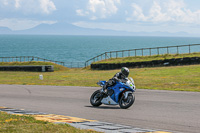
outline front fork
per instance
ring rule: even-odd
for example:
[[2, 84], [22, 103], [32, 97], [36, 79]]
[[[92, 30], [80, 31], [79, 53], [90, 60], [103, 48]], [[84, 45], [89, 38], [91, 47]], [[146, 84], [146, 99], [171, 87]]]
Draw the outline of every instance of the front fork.
[[103, 86], [100, 90], [101, 96], [103, 97], [107, 97], [108, 96], [105, 92], [103, 88]]
[[128, 94], [132, 94], [134, 92], [130, 91], [126, 91], [123, 95], [124, 95], [124, 96], [125, 101], [128, 97]]

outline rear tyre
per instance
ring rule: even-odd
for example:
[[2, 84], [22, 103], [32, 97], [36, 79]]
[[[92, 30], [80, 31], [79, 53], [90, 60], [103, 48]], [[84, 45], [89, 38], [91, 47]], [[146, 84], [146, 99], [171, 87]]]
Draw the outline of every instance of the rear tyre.
[[100, 106], [102, 104], [101, 101], [103, 98], [102, 94], [101, 94], [100, 90], [98, 90], [94, 92], [90, 98], [90, 101], [91, 105], [95, 106], [96, 107]]
[[124, 95], [120, 98], [119, 103], [120, 108], [125, 109], [129, 108], [134, 102], [135, 100], [135, 96], [132, 94], [128, 94], [128, 96], [126, 100]]

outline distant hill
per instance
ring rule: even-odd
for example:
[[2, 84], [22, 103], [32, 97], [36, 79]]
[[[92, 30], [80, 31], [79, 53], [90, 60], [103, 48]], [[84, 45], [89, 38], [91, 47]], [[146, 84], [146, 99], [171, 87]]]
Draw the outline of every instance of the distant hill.
[[84, 28], [80, 27], [67, 23], [56, 23], [54, 24], [41, 24], [35, 27], [30, 29], [17, 31], [13, 31], [6, 27], [0, 27], [0, 34], [27, 34], [46, 35], [108, 35], [125, 36], [190, 36], [188, 33], [184, 32], [173, 33], [165, 32], [134, 32], [118, 31], [112, 30], [96, 29]]
[[0, 34], [12, 34], [13, 31], [10, 29], [6, 27], [0, 27]]
[[53, 24], [41, 24], [33, 28], [26, 30], [18, 31], [15, 33], [20, 34], [37, 34], [58, 35], [120, 35], [121, 33], [121, 32], [110, 30], [94, 29], [84, 28], [76, 26], [71, 24], [65, 23], [57, 23]]

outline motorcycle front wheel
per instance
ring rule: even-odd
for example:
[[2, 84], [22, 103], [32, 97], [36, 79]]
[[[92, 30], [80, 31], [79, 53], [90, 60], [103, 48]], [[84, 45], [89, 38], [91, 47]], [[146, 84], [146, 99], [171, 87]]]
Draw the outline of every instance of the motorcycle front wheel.
[[102, 94], [101, 94], [100, 90], [95, 91], [91, 96], [90, 99], [91, 106], [92, 105], [96, 107], [100, 106], [102, 104], [101, 101], [103, 98]]
[[119, 103], [120, 108], [125, 109], [129, 108], [134, 102], [135, 100], [135, 96], [132, 94], [128, 94], [128, 96], [126, 100], [124, 95], [120, 98]]

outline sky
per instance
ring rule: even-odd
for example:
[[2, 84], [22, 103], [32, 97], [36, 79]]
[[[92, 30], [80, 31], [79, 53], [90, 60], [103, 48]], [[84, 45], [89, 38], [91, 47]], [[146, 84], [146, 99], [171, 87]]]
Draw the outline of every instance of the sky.
[[21, 30], [28, 29], [43, 23], [50, 24], [62, 22], [70, 23], [81, 27], [92, 28], [109, 29], [121, 31], [138, 32], [152, 32], [157, 31], [174, 33], [177, 32], [186, 32], [192, 34], [200, 34], [200, 0], [0, 0], [0, 26], [7, 27], [13, 30]]

